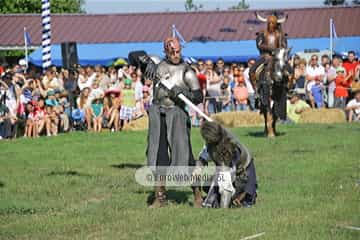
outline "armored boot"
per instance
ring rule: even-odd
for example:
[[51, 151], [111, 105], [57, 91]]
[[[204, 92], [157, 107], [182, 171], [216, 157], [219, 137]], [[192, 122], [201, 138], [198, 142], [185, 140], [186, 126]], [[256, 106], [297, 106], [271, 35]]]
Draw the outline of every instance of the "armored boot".
[[194, 207], [197, 208], [201, 208], [202, 206], [203, 199], [202, 198], [202, 194], [199, 186], [193, 186], [192, 188], [194, 196]]
[[155, 186], [155, 199], [153, 203], [148, 207], [151, 208], [157, 208], [164, 207], [166, 204], [166, 197], [165, 193], [166, 193], [165, 185], [160, 185], [162, 186]]
[[271, 138], [275, 137], [275, 135], [273, 127], [273, 119], [272, 114], [268, 112], [266, 117], [267, 121], [266, 123], [267, 125], [267, 137]]

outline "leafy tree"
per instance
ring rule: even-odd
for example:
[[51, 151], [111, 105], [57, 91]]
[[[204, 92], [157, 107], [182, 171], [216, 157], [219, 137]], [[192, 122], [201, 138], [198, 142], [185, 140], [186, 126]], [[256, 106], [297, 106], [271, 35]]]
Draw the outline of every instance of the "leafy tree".
[[245, 2], [247, 1], [243, 0], [236, 5], [229, 8], [229, 10], [242, 10], [247, 9], [249, 8], [249, 4]]
[[[15, 13], [41, 13], [41, 0], [0, 0], [0, 13], [6, 14]], [[50, 0], [51, 6], [51, 13], [82, 13], [86, 11], [82, 8], [84, 4], [84, 0]]]
[[194, 4], [193, 0], [186, 0], [185, 3], [185, 10], [188, 12], [193, 11], [197, 11], [203, 9], [204, 6], [201, 4], [198, 5]]
[[344, 0], [325, 0], [324, 3], [325, 5], [334, 6], [339, 5], [343, 5], [347, 2]]

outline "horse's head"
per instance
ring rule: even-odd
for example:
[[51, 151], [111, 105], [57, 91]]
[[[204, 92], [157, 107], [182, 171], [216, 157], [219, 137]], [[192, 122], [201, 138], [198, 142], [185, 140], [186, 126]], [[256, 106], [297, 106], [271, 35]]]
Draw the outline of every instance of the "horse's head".
[[287, 66], [289, 58], [289, 54], [290, 54], [292, 48], [279, 48], [274, 51], [273, 60], [273, 78], [276, 82], [280, 82], [284, 77], [284, 71], [286, 66]]

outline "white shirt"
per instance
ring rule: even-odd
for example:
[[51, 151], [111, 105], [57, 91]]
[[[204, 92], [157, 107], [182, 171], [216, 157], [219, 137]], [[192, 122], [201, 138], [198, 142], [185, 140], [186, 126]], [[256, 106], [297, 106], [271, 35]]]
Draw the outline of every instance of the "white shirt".
[[143, 93], [142, 91], [143, 87], [143, 83], [142, 85], [141, 81], [136, 81], [135, 86], [135, 100], [138, 101], [142, 99], [143, 97]]
[[250, 81], [249, 74], [249, 72], [250, 68], [246, 68], [244, 71], [243, 76], [244, 74], [245, 83], [248, 90], [249, 95], [254, 94], [255, 92], [253, 87]]
[[308, 75], [312, 77], [316, 76], [323, 75], [325, 74], [325, 70], [323, 66], [319, 65], [318, 65], [314, 67], [313, 67], [310, 65], [309, 64], [306, 68], [306, 75]]
[[360, 115], [360, 102], [359, 102], [355, 99], [353, 99], [349, 101], [347, 105], [347, 107], [356, 107], [354, 106], [358, 107], [354, 110], [353, 110], [357, 116]]
[[84, 81], [85, 77], [83, 75], [79, 75], [78, 82], [78, 86], [81, 92], [84, 88], [87, 88], [85, 87], [91, 88], [92, 83], [87, 79], [88, 80]]
[[104, 91], [100, 88], [99, 87], [95, 89], [93, 88], [92, 88], [89, 96], [90, 100], [91, 101], [96, 98], [100, 98], [100, 97], [104, 96]]

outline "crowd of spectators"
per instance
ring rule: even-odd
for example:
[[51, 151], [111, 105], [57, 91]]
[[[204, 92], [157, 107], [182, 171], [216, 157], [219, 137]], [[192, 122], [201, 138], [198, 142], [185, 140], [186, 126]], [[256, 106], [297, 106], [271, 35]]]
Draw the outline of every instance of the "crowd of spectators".
[[[44, 73], [39, 72], [36, 68], [31, 68], [25, 71], [24, 66], [16, 65], [10, 68], [0, 68], [1, 79], [0, 84], [0, 138], [4, 139], [22, 136], [24, 137], [55, 136], [59, 133], [75, 130], [84, 130], [96, 132], [100, 132], [105, 128], [111, 131], [119, 131], [131, 121], [146, 115], [152, 101], [152, 82], [146, 79], [142, 80], [142, 72], [133, 66], [123, 65], [119, 67], [88, 66], [84, 67], [79, 66], [72, 70], [51, 67]], [[360, 120], [360, 83], [359, 79], [360, 65], [353, 52], [349, 51], [347, 62], [338, 56], [334, 56], [331, 61], [327, 54], [320, 57], [314, 53], [309, 62], [295, 55], [289, 62], [294, 70], [294, 76], [289, 85], [291, 92], [288, 103], [288, 116], [290, 122], [298, 122], [299, 114], [309, 108], [341, 108], [348, 113], [349, 121]], [[216, 62], [209, 60], [199, 60], [195, 63], [189, 63], [196, 73], [205, 98], [203, 103], [198, 106], [208, 115], [224, 112], [235, 111], [257, 111], [256, 85], [249, 79], [249, 69], [255, 63], [256, 59], [249, 59], [247, 63], [241, 64], [234, 63], [228, 64], [219, 58]], [[200, 125], [200, 117], [189, 108], [189, 112], [194, 126]]]

